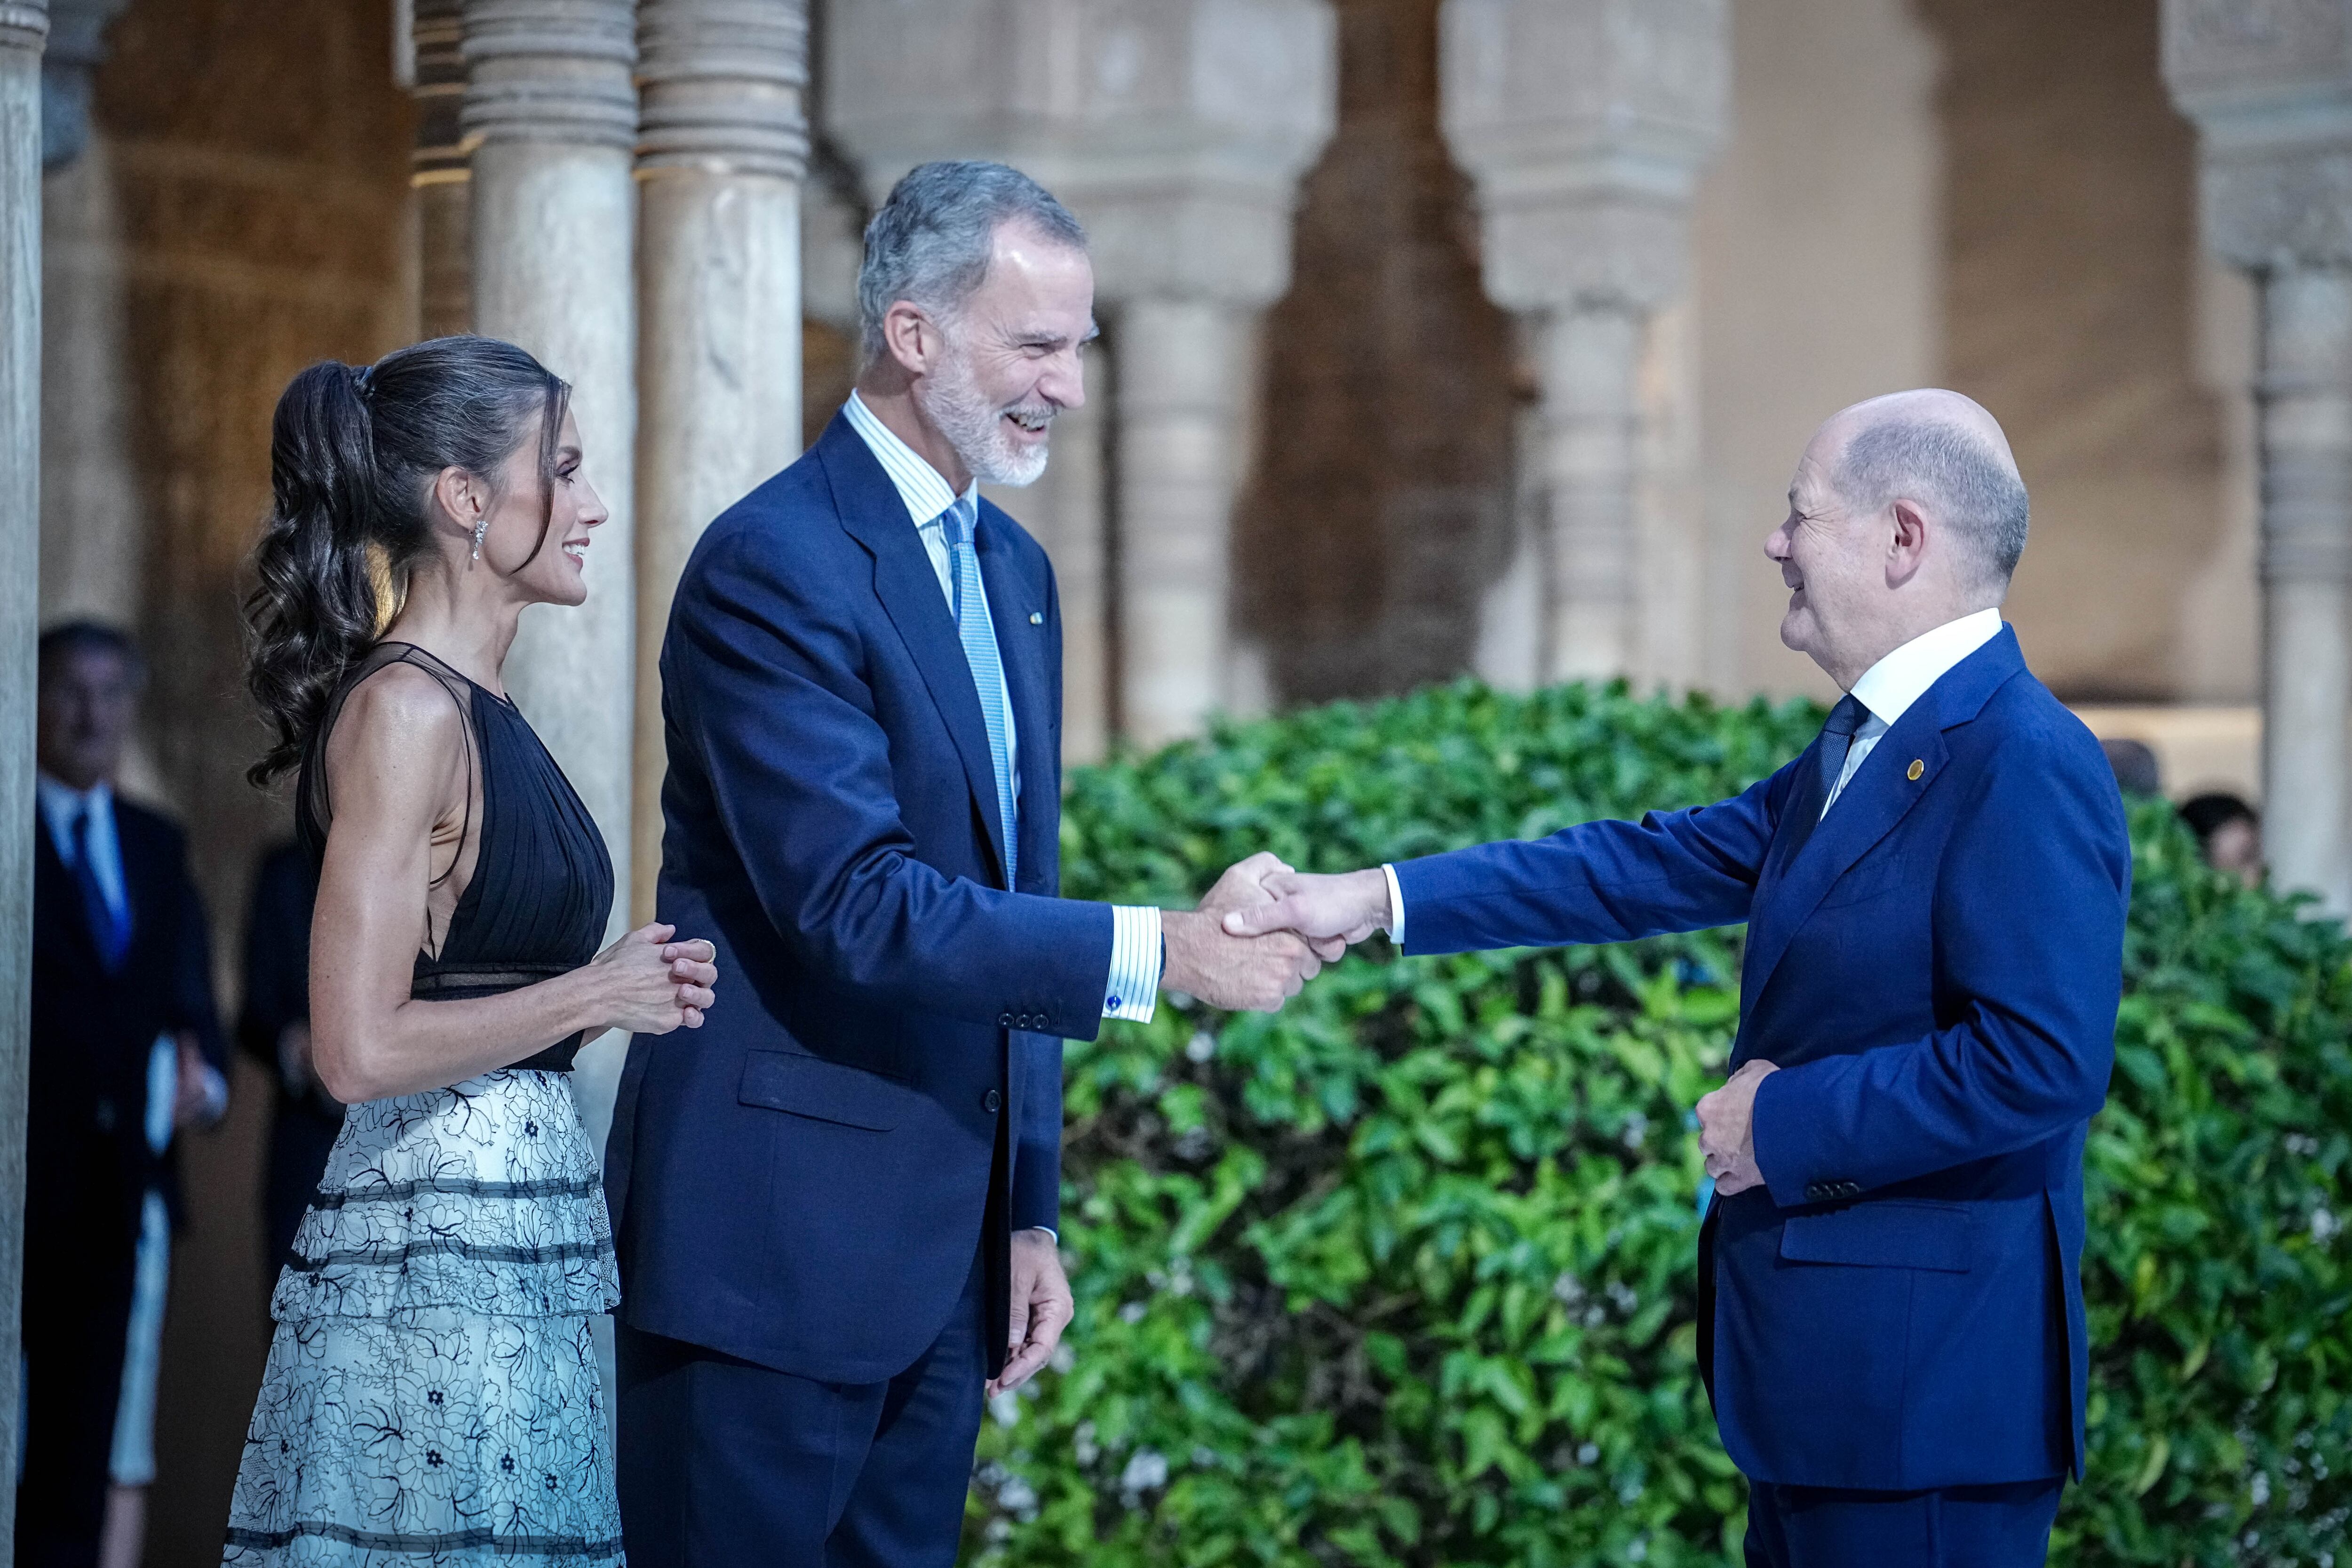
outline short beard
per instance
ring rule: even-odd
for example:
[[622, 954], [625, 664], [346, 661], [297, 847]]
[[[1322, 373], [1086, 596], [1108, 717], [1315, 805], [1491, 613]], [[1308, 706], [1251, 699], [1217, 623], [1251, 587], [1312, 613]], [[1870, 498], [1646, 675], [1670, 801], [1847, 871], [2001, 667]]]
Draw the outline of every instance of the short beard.
[[1059, 410], [1051, 403], [993, 405], [980, 389], [968, 355], [950, 339], [939, 369], [916, 387], [916, 400], [924, 414], [941, 433], [973, 476], [982, 482], [1013, 488], [1028, 487], [1045, 474], [1050, 454], [1046, 442], [1026, 450], [1016, 448], [1003, 431], [1000, 419], [1008, 413], [1045, 417], [1048, 422]]

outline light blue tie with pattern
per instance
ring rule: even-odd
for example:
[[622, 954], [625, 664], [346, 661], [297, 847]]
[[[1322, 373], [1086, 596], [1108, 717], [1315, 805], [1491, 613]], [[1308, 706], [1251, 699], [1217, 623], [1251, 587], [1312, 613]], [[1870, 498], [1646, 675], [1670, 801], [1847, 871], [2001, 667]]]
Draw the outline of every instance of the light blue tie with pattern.
[[941, 517], [954, 585], [952, 599], [961, 641], [975, 685], [991, 750], [1005, 848], [1006, 886], [1017, 886], [1017, 809], [1009, 753], [1006, 684], [974, 548], [977, 498], [968, 495], [958, 499]]

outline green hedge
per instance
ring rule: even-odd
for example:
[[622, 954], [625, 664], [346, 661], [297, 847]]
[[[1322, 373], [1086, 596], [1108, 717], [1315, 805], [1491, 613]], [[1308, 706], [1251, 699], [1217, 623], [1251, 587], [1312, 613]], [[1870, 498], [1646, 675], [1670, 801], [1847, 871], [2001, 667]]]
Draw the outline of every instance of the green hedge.
[[[1399, 961], [1375, 940], [1273, 1019], [1173, 1005], [1068, 1054], [1065, 1236], [1078, 1312], [1061, 1366], [991, 1410], [968, 1519], [976, 1560], [1014, 1565], [1736, 1563], [1746, 1492], [1719, 1447], [1693, 1360], [1698, 1158], [1687, 1111], [1720, 1074], [1736, 1025], [1738, 931], [1608, 947]], [[2135, 810], [2137, 878], [2116, 1079], [2091, 1139], [2092, 1472], [2060, 1516], [2062, 1563], [2351, 1563], [2351, 1271], [2337, 1227], [2352, 1142], [2352, 972], [2341, 932], [2209, 873], [2161, 805]], [[1307, 868], [1336, 869], [1728, 795], [1801, 750], [1822, 718], [1812, 705], [1674, 703], [1572, 685], [1520, 700], [1465, 683], [1379, 705], [1315, 709], [1076, 774], [1065, 822], [1066, 890], [1079, 898], [1185, 902], [1230, 862], [1264, 847]]]

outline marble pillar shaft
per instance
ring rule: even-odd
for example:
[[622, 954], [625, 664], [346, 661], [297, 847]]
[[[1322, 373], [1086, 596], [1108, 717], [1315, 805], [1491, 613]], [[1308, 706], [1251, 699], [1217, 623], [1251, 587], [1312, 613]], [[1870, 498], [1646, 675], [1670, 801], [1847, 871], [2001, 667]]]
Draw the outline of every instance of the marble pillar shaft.
[[798, 0], [648, 0], [640, 16], [641, 104], [636, 170], [640, 196], [635, 680], [637, 720], [634, 740], [635, 920], [651, 921], [661, 852], [660, 786], [667, 769], [658, 661], [673, 591], [694, 544], [710, 520], [798, 455], [801, 435], [800, 181], [806, 163], [804, 5]]
[[1249, 312], [1207, 300], [1143, 298], [1126, 303], [1118, 313], [1119, 374], [1118, 424], [1124, 728], [1132, 740], [1150, 747], [1200, 731], [1203, 718], [1228, 706], [1230, 529], [1240, 470], [1239, 390], [1249, 378]]
[[2258, 387], [2263, 461], [2262, 573], [2264, 595], [2264, 847], [2274, 873], [2285, 886], [2316, 890], [2333, 913], [2352, 912], [2352, 268], [2314, 268], [2273, 272], [2263, 283], [2263, 363]]
[[417, 213], [419, 336], [430, 338], [466, 332], [471, 328], [470, 164], [461, 123], [467, 75], [463, 56], [463, 0], [415, 0], [413, 22], [418, 127], [410, 175]]
[[466, 0], [464, 48], [470, 75], [464, 113], [467, 134], [480, 138], [471, 159], [472, 310], [477, 331], [519, 343], [571, 384], [586, 477], [610, 512], [586, 552], [587, 604], [578, 607], [536, 606], [527, 611], [504, 670], [508, 689], [597, 820], [613, 856], [616, 883], [614, 930], [630, 915], [632, 751], [635, 681], [634, 531], [636, 342], [633, 260], [636, 202], [631, 153], [636, 128], [634, 8], [629, 0]]
[[1639, 460], [1636, 373], [1642, 347], [1643, 320], [1629, 308], [1574, 305], [1549, 316], [1537, 333], [1538, 376], [1543, 394], [1542, 451], [1532, 455], [1545, 490], [1543, 552], [1546, 587], [1540, 663], [1545, 679], [1608, 679], [1632, 669], [1639, 547], [1635, 499]]
[[[40, 57], [47, 25], [43, 0], [0, 0], [0, 547], [15, 568], [0, 576], [0, 752], [18, 759], [0, 772], [0, 1475], [16, 1473], [20, 1412], [20, 1309], [32, 883], [38, 524], [42, 131]], [[0, 1542], [13, 1533], [15, 1488], [0, 1488]]]

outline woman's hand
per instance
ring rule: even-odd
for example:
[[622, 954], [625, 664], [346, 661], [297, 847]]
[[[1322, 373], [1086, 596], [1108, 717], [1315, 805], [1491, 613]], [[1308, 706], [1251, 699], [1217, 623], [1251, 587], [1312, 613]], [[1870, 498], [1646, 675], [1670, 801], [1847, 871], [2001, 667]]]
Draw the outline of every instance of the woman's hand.
[[674, 941], [676, 928], [656, 922], [618, 938], [589, 965], [605, 1003], [608, 1027], [636, 1033], [664, 1035], [680, 1026], [699, 1027], [706, 1009], [712, 1005], [717, 975], [714, 945], [704, 940]]

